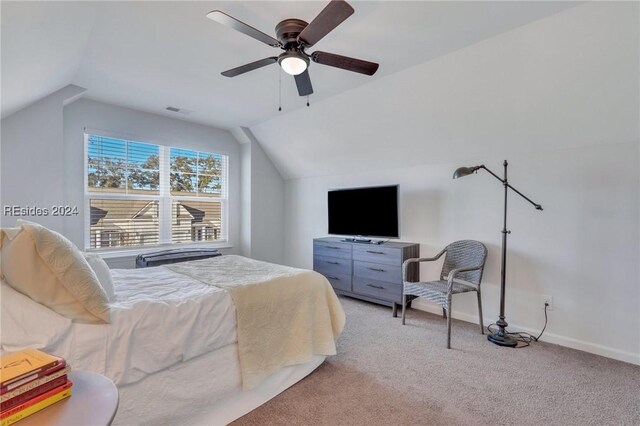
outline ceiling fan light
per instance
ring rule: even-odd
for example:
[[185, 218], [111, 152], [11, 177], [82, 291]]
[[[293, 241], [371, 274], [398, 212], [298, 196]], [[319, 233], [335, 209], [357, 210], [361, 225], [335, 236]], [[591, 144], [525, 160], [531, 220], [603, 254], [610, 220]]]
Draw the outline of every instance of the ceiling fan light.
[[291, 75], [298, 75], [302, 73], [306, 70], [308, 65], [308, 61], [306, 61], [302, 58], [297, 56], [288, 56], [280, 59], [280, 65], [285, 72]]

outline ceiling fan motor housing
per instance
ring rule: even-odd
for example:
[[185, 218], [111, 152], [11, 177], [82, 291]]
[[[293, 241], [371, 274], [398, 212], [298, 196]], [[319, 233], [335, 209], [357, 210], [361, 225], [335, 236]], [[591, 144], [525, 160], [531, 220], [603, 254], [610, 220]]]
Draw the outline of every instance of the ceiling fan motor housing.
[[278, 58], [278, 63], [283, 67], [283, 60], [290, 58], [298, 58], [304, 61], [308, 67], [310, 62], [309, 57], [304, 51], [303, 46], [298, 40], [298, 36], [300, 33], [308, 24], [307, 22], [299, 19], [292, 18], [284, 20], [277, 24], [275, 29], [278, 40], [282, 43], [282, 47], [285, 51]]
[[290, 19], [285, 19], [276, 25], [275, 29], [278, 40], [280, 40], [284, 48], [287, 49], [300, 47], [297, 38], [300, 33], [308, 24], [307, 22], [299, 19], [292, 18]]

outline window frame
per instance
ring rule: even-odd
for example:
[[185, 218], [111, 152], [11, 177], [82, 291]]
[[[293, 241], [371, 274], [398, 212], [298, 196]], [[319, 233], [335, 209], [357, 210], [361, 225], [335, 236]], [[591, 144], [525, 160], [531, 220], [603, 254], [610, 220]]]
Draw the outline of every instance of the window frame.
[[[83, 135], [83, 176], [84, 210], [83, 233], [84, 250], [88, 252], [98, 252], [102, 254], [115, 254], [119, 252], [146, 252], [173, 247], [229, 247], [229, 195], [230, 191], [229, 172], [230, 157], [229, 153], [219, 149], [214, 152], [208, 152], [198, 148], [156, 142], [145, 138], [85, 129]], [[128, 142], [135, 142], [159, 146], [159, 173], [160, 177], [158, 195], [137, 194], [120, 194], [96, 192], [89, 191], [88, 180], [88, 158], [89, 140], [91, 136], [116, 139]], [[133, 246], [102, 247], [96, 248], [91, 248], [91, 218], [90, 209], [91, 199], [138, 200], [159, 201], [158, 211], [159, 231], [157, 244]], [[220, 156], [223, 160], [224, 183], [220, 197], [204, 197], [177, 195], [171, 195], [170, 181], [171, 167], [170, 152], [171, 148], [179, 149]], [[172, 206], [174, 201], [220, 202], [220, 234], [219, 239], [210, 241], [172, 242]]]

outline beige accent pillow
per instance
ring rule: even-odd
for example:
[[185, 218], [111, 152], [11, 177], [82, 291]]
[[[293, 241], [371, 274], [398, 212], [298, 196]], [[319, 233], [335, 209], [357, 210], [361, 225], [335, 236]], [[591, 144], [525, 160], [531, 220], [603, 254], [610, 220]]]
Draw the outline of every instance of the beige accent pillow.
[[25, 221], [18, 221], [22, 229], [13, 239], [3, 238], [2, 249], [2, 275], [11, 287], [63, 316], [78, 322], [89, 323], [109, 322], [109, 309], [107, 296], [93, 271], [77, 247], [63, 236], [40, 225]]

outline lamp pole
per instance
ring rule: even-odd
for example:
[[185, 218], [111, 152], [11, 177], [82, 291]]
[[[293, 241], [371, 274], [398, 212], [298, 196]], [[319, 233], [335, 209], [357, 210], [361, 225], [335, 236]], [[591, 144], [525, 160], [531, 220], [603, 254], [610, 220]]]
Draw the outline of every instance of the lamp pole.
[[507, 243], [507, 235], [511, 233], [507, 228], [507, 212], [508, 190], [511, 189], [530, 203], [538, 210], [543, 210], [542, 206], [534, 202], [508, 183], [507, 171], [508, 163], [505, 159], [503, 163], [504, 171], [503, 178], [501, 178], [483, 165], [471, 167], [462, 167], [457, 169], [454, 173], [454, 179], [476, 173], [478, 169], [483, 169], [492, 175], [502, 183], [504, 188], [504, 203], [503, 218], [502, 241], [501, 266], [500, 308], [499, 320], [495, 323], [498, 327], [498, 331], [487, 336], [488, 340], [495, 344], [502, 346], [513, 347], [517, 346], [517, 341], [510, 336], [506, 330], [508, 324], [505, 319], [505, 307], [506, 273]]
[[508, 191], [508, 180], [507, 171], [508, 163], [505, 159], [503, 164], [504, 170], [504, 177], [503, 181], [504, 193], [504, 204], [503, 219], [502, 240], [501, 267], [501, 286], [500, 311], [499, 318], [496, 324], [499, 328], [497, 332], [488, 335], [488, 340], [501, 346], [515, 347], [517, 345], [517, 341], [509, 336], [506, 331], [508, 324], [505, 319], [505, 303], [506, 281], [506, 268], [507, 246], [507, 236], [510, 232], [507, 228], [507, 213]]

